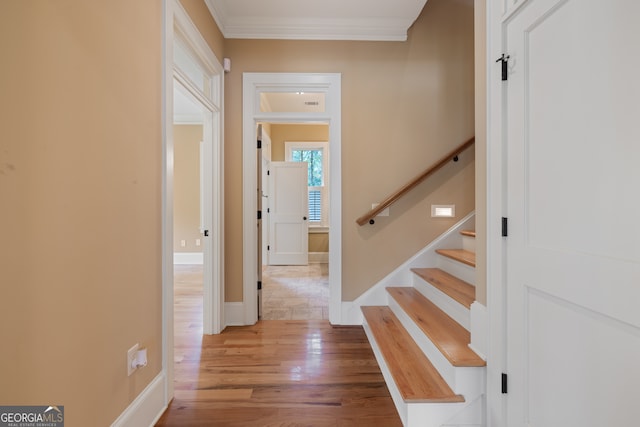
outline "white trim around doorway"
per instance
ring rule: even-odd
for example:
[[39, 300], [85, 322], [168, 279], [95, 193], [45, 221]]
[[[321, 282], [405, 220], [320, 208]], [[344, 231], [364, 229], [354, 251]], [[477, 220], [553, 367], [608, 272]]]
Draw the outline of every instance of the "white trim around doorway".
[[[244, 324], [251, 325], [258, 321], [258, 294], [257, 290], [258, 272], [257, 244], [258, 240], [256, 223], [257, 207], [256, 193], [257, 185], [256, 127], [259, 122], [274, 123], [323, 123], [329, 125], [329, 150], [330, 154], [329, 171], [331, 181], [329, 218], [331, 238], [329, 242], [329, 286], [330, 290], [329, 319], [332, 324], [342, 324], [342, 299], [341, 204], [341, 75], [336, 73], [321, 74], [311, 73], [244, 73], [243, 78], [243, 298]], [[260, 92], [297, 92], [300, 91], [325, 92], [325, 112], [301, 113], [279, 113], [261, 112], [260, 107]]]

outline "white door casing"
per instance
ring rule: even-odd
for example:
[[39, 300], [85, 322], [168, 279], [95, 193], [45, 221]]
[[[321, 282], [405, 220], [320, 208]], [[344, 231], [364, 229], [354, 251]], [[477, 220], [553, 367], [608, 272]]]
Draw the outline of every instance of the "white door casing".
[[[257, 253], [256, 249], [257, 231], [255, 226], [256, 210], [256, 176], [257, 170], [255, 150], [256, 123], [323, 123], [329, 125], [330, 152], [329, 173], [331, 177], [330, 210], [329, 215], [332, 237], [329, 242], [329, 262], [331, 266], [329, 273], [329, 319], [332, 324], [342, 324], [342, 272], [341, 157], [341, 75], [333, 73], [243, 73], [243, 304], [245, 324], [253, 324], [258, 320], [257, 305]], [[260, 111], [260, 92], [294, 92], [298, 91], [321, 92], [326, 95], [325, 112], [284, 113], [264, 112]]]
[[212, 98], [204, 99], [197, 90], [190, 92], [211, 111], [211, 129], [216, 129], [211, 135], [212, 144], [207, 154], [212, 160], [211, 199], [207, 201], [211, 214], [209, 223], [211, 236], [209, 242], [205, 242], [205, 252], [211, 253], [210, 262], [211, 279], [205, 290], [205, 310], [212, 314], [205, 322], [204, 329], [210, 333], [218, 333], [224, 326], [224, 255], [221, 244], [224, 240], [223, 213], [224, 188], [223, 179], [223, 111], [222, 106], [224, 79], [222, 67], [178, 0], [163, 0], [163, 15], [164, 52], [163, 59], [163, 121], [162, 197], [162, 285], [163, 289], [162, 332], [162, 373], [165, 377], [164, 386], [164, 400], [167, 405], [173, 396], [174, 333], [173, 302], [173, 155], [173, 99], [174, 79], [178, 79], [183, 85], [190, 86], [183, 73], [174, 67], [174, 40], [179, 35], [188, 45], [212, 75]]
[[269, 253], [269, 265], [308, 265], [308, 164], [304, 162], [283, 162], [277, 161], [270, 164], [268, 177], [270, 201], [269, 206], [269, 216], [270, 238], [268, 251]]
[[[640, 128], [637, 123], [640, 116], [640, 56], [638, 52], [640, 3], [626, 0], [529, 0], [503, 22], [504, 52], [510, 56], [508, 81], [502, 86], [506, 92], [502, 106], [504, 121], [506, 164], [506, 207], [509, 224], [505, 245], [506, 287], [506, 370], [508, 377], [505, 426], [545, 427], [634, 425], [640, 418], [640, 406], [635, 402], [640, 375], [637, 363], [640, 357], [640, 243], [640, 198], [637, 189], [640, 178]], [[490, 307], [494, 315], [500, 316], [499, 308]]]

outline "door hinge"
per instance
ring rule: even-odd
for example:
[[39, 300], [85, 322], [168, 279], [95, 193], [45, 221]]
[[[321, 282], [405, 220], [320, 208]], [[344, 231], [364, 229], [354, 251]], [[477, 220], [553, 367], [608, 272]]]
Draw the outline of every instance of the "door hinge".
[[262, 281], [257, 281], [257, 289], [260, 290], [262, 289]]
[[510, 56], [503, 53], [501, 57], [496, 60], [495, 62], [501, 62], [501, 80], [505, 82], [508, 78], [508, 61], [510, 57]]
[[209, 230], [204, 230], [203, 234], [204, 234], [205, 237], [208, 237], [209, 235]]
[[257, 149], [261, 149], [262, 147], [262, 142], [259, 138], [257, 141]]
[[501, 375], [501, 390], [502, 394], [507, 394], [507, 374], [503, 373]]
[[270, 251], [270, 245], [267, 246], [267, 251]]
[[258, 210], [257, 213], [257, 219], [260, 220], [262, 219], [262, 211]]
[[502, 217], [502, 234], [500, 234], [504, 237], [507, 237], [508, 235], [508, 218], [504, 217]]
[[267, 170], [267, 175], [270, 176], [270, 170]]
[[270, 213], [270, 208], [267, 208], [267, 213]]

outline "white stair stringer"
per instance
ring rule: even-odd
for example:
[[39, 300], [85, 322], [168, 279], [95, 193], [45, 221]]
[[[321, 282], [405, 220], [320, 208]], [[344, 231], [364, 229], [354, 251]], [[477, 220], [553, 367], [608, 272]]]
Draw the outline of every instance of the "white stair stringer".
[[485, 418], [484, 407], [485, 398], [484, 395], [479, 397], [468, 405], [451, 419], [446, 421], [441, 427], [483, 427]]
[[460, 414], [466, 412], [465, 409], [476, 403], [473, 401], [468, 401], [457, 403], [406, 402], [402, 397], [388, 368], [381, 351], [369, 326], [364, 317], [363, 327], [369, 341], [397, 410], [404, 427], [441, 427], [450, 420], [454, 419]]
[[448, 315], [467, 330], [470, 331], [471, 325], [470, 314], [470, 310], [455, 300], [445, 293], [431, 285], [430, 283], [418, 275], [414, 273], [413, 282], [414, 288], [436, 305]]
[[389, 301], [388, 305], [415, 342], [455, 393], [463, 396], [467, 402], [474, 400], [485, 392], [485, 367], [459, 367], [453, 366], [450, 362], [428, 337], [423, 332], [397, 302], [393, 297], [389, 296]]
[[459, 261], [454, 260], [448, 257], [439, 254], [436, 262], [436, 266], [441, 269], [454, 276], [474, 286], [475, 286], [475, 268]]

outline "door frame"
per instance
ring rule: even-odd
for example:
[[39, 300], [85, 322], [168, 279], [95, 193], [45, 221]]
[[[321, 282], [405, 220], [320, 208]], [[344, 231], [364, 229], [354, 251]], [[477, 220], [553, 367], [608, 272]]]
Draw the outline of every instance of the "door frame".
[[487, 340], [486, 425], [505, 427], [506, 415], [506, 400], [501, 388], [500, 375], [506, 372], [506, 327], [505, 288], [506, 266], [505, 259], [506, 243], [501, 234], [501, 217], [507, 217], [506, 206], [506, 177], [505, 152], [506, 148], [503, 129], [504, 124], [502, 111], [506, 89], [501, 81], [499, 65], [493, 61], [503, 53], [503, 17], [506, 12], [506, 6], [504, 0], [486, 0], [486, 7], [486, 56], [487, 117], [486, 194], [486, 235], [486, 250], [487, 268], [486, 272], [487, 294]]
[[[243, 73], [243, 297], [244, 323], [248, 325], [256, 323], [258, 319], [257, 264], [257, 244], [258, 240], [256, 222], [257, 209], [256, 192], [257, 178], [256, 151], [256, 130], [258, 122], [277, 123], [321, 123], [329, 125], [329, 150], [331, 154], [329, 165], [329, 172], [331, 179], [329, 220], [331, 237], [329, 243], [329, 288], [330, 292], [329, 319], [332, 324], [342, 324], [342, 251], [341, 184], [341, 73]], [[320, 92], [326, 93], [325, 112], [319, 113], [265, 113], [260, 111], [260, 92], [295, 92], [297, 91]]]
[[211, 283], [204, 283], [204, 291], [203, 312], [208, 313], [203, 315], [203, 330], [207, 333], [219, 333], [224, 327], [224, 257], [222, 246], [224, 240], [223, 229], [224, 172], [223, 165], [223, 123], [224, 75], [223, 68], [183, 7], [178, 0], [163, 0], [163, 67], [162, 82], [163, 86], [162, 107], [162, 260], [162, 370], [165, 374], [164, 398], [167, 404], [173, 397], [174, 363], [174, 294], [173, 204], [173, 166], [174, 152], [173, 129], [173, 100], [174, 78], [185, 78], [175, 72], [173, 57], [173, 46], [176, 29], [181, 32], [183, 38], [198, 58], [215, 76], [216, 84], [214, 104], [218, 111], [212, 110], [213, 122], [216, 131], [213, 132], [212, 163], [214, 172], [212, 186], [212, 220], [210, 224], [212, 236], [209, 250], [212, 255], [208, 265], [213, 270]]

